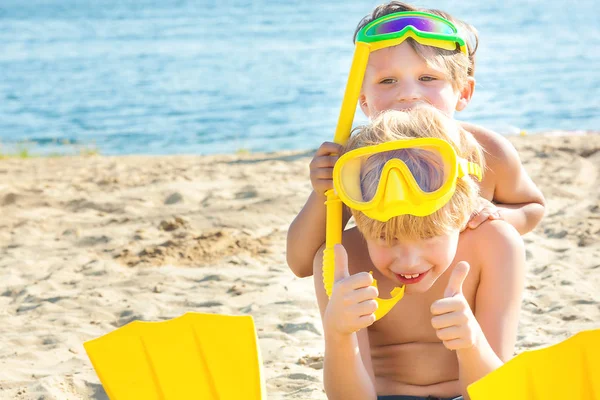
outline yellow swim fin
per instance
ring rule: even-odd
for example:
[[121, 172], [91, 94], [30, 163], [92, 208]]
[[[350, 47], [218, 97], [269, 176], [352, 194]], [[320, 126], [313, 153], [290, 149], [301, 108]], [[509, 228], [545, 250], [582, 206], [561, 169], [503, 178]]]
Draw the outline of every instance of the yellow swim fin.
[[252, 316], [236, 316], [194, 313], [187, 314], [164, 322], [145, 322], [135, 321], [101, 337], [84, 343], [84, 347], [109, 398], [113, 400], [177, 400], [194, 399], [223, 400], [244, 399], [259, 400], [266, 397], [261, 368], [260, 352]]
[[469, 386], [467, 390], [472, 400], [552, 400], [565, 399], [600, 400], [600, 329], [596, 330], [583, 331], [560, 343], [546, 348], [524, 352], [506, 363], [501, 367]]

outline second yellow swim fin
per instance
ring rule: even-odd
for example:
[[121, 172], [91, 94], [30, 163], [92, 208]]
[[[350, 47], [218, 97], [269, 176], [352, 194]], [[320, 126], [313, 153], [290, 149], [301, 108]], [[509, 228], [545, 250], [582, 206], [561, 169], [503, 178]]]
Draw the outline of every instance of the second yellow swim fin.
[[560, 343], [546, 348], [524, 352], [506, 363], [501, 367], [468, 387], [468, 392], [472, 400], [552, 400], [567, 399], [600, 400], [600, 328], [599, 330], [583, 331]]
[[224, 400], [243, 399], [260, 400], [266, 397], [261, 371], [261, 362], [255, 327], [251, 316], [235, 316], [211, 314], [188, 313], [183, 316], [162, 322], [145, 322], [135, 321], [101, 337], [84, 343], [84, 347], [109, 398], [113, 400], [180, 400], [191, 399]]

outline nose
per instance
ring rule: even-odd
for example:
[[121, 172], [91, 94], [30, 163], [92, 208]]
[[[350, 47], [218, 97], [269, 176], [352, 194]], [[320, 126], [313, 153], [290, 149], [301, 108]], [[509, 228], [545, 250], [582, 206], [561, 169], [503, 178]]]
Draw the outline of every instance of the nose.
[[420, 253], [416, 246], [404, 245], [403, 246], [399, 245], [394, 247], [395, 257], [399, 268], [402, 272], [406, 273], [417, 272], [415, 271], [420, 265]]
[[418, 85], [410, 80], [404, 80], [399, 86], [398, 91], [396, 94], [396, 101], [401, 104], [406, 104], [410, 105], [415, 102], [420, 100], [421, 96], [419, 90]]

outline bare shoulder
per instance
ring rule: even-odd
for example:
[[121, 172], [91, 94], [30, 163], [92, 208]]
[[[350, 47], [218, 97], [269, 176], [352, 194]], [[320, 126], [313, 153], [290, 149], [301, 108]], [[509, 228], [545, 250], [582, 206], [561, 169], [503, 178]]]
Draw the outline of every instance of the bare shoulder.
[[524, 262], [525, 258], [525, 252], [524, 243], [522, 237], [519, 233], [512, 225], [505, 221], [501, 220], [491, 220], [485, 222], [474, 230], [470, 231], [467, 235], [461, 235], [461, 240], [465, 239], [463, 244], [466, 248], [473, 249], [474, 255], [483, 269], [492, 268], [498, 264], [515, 263], [520, 264]]
[[465, 235], [461, 235], [461, 242], [464, 239], [463, 245], [476, 250], [477, 254], [483, 257], [497, 256], [508, 251], [524, 251], [524, 246], [523, 239], [519, 233], [512, 225], [505, 221], [501, 220], [489, 220], [478, 226], [477, 229], [471, 230]]
[[461, 127], [473, 135], [474, 137], [483, 148], [485, 152], [487, 162], [491, 164], [506, 162], [508, 160], [518, 159], [518, 155], [517, 151], [510, 141], [504, 136], [498, 133], [480, 126], [462, 121], [460, 121]]

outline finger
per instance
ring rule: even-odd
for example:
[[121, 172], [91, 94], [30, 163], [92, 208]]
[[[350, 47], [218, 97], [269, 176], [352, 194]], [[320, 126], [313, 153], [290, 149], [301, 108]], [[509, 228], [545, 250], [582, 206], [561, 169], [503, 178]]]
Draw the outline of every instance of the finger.
[[358, 324], [359, 329], [363, 329], [368, 327], [372, 325], [376, 320], [375, 314], [373, 313], [371, 314], [362, 316], [358, 318]]
[[352, 312], [356, 315], [360, 316], [364, 316], [372, 314], [377, 310], [378, 306], [376, 301], [374, 300], [369, 300], [356, 304], [352, 307]]
[[490, 214], [482, 211], [473, 216], [471, 220], [469, 221], [468, 226], [471, 229], [475, 229], [485, 221], [488, 219], [489, 215]]
[[333, 168], [329, 167], [324, 167], [320, 168], [314, 169], [312, 173], [313, 177], [319, 179], [332, 180], [333, 176]]
[[451, 275], [447, 286], [444, 293], [444, 297], [451, 297], [457, 294], [462, 294], [462, 286], [464, 281], [468, 275], [470, 268], [469, 264], [464, 261], [460, 261], [454, 268]]
[[493, 210], [487, 208], [483, 210], [478, 214], [480, 215], [482, 219], [486, 219], [490, 217], [489, 216], [493, 214]]
[[463, 300], [465, 298], [457, 296], [453, 297], [443, 298], [434, 302], [430, 308], [431, 314], [435, 316], [440, 315], [456, 312], [460, 312], [464, 311], [467, 306]]
[[318, 156], [320, 157], [314, 157], [310, 164], [310, 168], [311, 170], [320, 168], [324, 168], [333, 167], [339, 158], [340, 157], [334, 156]]
[[342, 146], [336, 143], [332, 142], [325, 142], [321, 144], [321, 145], [317, 150], [315, 154], [317, 156], [329, 154], [340, 154], [342, 150]]
[[457, 339], [461, 339], [463, 335], [463, 331], [462, 327], [456, 326], [452, 326], [445, 328], [437, 330], [436, 329], [436, 334], [439, 339], [443, 341], [449, 341]]
[[337, 282], [346, 278], [350, 276], [348, 268], [348, 258], [347, 253], [344, 247], [340, 244], [336, 244], [334, 247], [334, 262], [335, 266], [334, 273], [334, 282]]
[[474, 343], [473, 343], [467, 339], [463, 338], [458, 338], [460, 339], [456, 339], [445, 341], [443, 341], [444, 346], [448, 349], [451, 350], [457, 350], [469, 348], [473, 347]]
[[497, 219], [502, 219], [502, 215], [501, 217], [500, 212], [497, 211], [495, 212], [490, 215], [490, 219], [499, 220]]
[[372, 286], [363, 287], [353, 291], [348, 297], [349, 301], [350, 301], [354, 304], [356, 304], [370, 300], [375, 300], [378, 296], [378, 291], [376, 287]]
[[361, 272], [356, 274], [355, 274], [346, 279], [346, 284], [349, 289], [355, 291], [363, 288], [367, 288], [371, 286], [373, 282], [373, 278], [372, 275], [366, 272]]
[[431, 320], [431, 323], [434, 329], [438, 330], [447, 328], [453, 326], [459, 326], [464, 324], [468, 322], [468, 317], [462, 312], [453, 311], [455, 312], [451, 312], [438, 315], [434, 315]]

